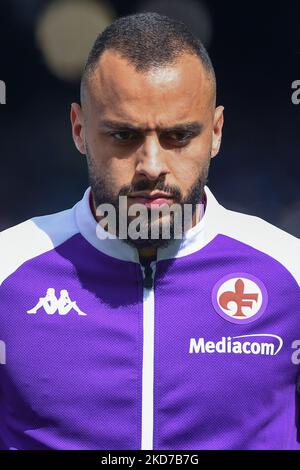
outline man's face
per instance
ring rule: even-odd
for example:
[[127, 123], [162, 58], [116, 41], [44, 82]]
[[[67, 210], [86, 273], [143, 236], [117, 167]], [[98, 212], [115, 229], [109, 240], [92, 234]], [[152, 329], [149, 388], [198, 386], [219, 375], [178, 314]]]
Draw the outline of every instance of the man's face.
[[[200, 203], [209, 168], [210, 159], [217, 154], [220, 146], [223, 121], [223, 107], [215, 108], [212, 84], [198, 57], [186, 53], [172, 65], [152, 69], [146, 72], [137, 72], [134, 67], [116, 52], [109, 50], [104, 52], [95, 70], [90, 77], [85, 93], [83, 110], [76, 104], [72, 104], [71, 115], [74, 141], [79, 151], [87, 156], [90, 183], [92, 188], [93, 201], [96, 208], [103, 203], [112, 203], [118, 212], [118, 199], [120, 195], [127, 196], [127, 208], [136, 203], [145, 204], [150, 218], [152, 204], [193, 204]], [[127, 240], [137, 247], [156, 246], [166, 246], [166, 240], [141, 240]], [[172, 223], [172, 215], [166, 215], [159, 218], [155, 223]], [[158, 189], [162, 194], [155, 199], [149, 199], [150, 192], [154, 196]]]

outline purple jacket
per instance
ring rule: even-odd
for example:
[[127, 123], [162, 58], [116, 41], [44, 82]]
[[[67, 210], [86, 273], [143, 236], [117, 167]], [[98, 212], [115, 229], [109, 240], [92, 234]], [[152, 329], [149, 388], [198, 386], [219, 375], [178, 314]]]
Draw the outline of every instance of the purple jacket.
[[152, 263], [145, 281], [137, 250], [119, 239], [100, 239], [96, 232], [97, 225], [89, 206], [89, 188], [74, 208], [55, 214], [32, 219], [0, 233], [0, 449], [158, 449], [162, 450], [199, 449], [300, 449], [297, 434], [296, 386], [300, 361], [300, 241], [259, 218], [227, 210], [219, 204], [206, 185], [207, 206], [202, 220], [186, 233], [183, 240], [175, 240], [166, 248], [158, 249], [158, 260]]

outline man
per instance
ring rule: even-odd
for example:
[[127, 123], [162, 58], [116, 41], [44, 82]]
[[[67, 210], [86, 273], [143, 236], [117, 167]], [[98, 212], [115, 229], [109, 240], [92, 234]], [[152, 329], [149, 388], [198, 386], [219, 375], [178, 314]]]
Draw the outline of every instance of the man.
[[[204, 48], [182, 23], [154, 13], [145, 13], [119, 18], [98, 37], [89, 56], [82, 79], [81, 104], [72, 104], [71, 117], [74, 142], [78, 150], [87, 157], [90, 185], [83, 197], [72, 209], [27, 221], [1, 234], [0, 338], [6, 345], [6, 362], [0, 366], [0, 440], [3, 449], [298, 449], [296, 418], [296, 386], [299, 369], [300, 258], [299, 240], [258, 218], [227, 210], [218, 203], [206, 184], [210, 159], [217, 155], [221, 142], [224, 108], [216, 105], [216, 88], [213, 67]], [[30, 316], [31, 310], [47, 292], [64, 292], [75, 308], [62, 316], [58, 311], [49, 316], [42, 306]], [[114, 222], [108, 216], [109, 208], [113, 208]], [[181, 210], [184, 217], [180, 220], [174, 215]], [[175, 236], [184, 225], [182, 237]], [[162, 212], [151, 218], [157, 207]], [[150, 237], [156, 228], [159, 236]], [[139, 229], [144, 236], [136, 237]], [[170, 235], [164, 236], [166, 226]]]

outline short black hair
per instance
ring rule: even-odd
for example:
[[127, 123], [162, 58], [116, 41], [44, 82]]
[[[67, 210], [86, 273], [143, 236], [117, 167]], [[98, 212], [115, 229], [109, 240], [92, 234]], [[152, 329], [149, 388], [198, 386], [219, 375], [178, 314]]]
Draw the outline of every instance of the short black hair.
[[201, 40], [194, 35], [183, 22], [174, 19], [154, 12], [145, 12], [119, 17], [102, 32], [98, 35], [90, 52], [82, 75], [81, 86], [82, 92], [86, 78], [95, 69], [100, 57], [105, 50], [111, 49], [117, 52], [135, 66], [136, 70], [144, 73], [153, 67], [159, 67], [168, 65], [176, 62], [177, 58], [186, 53], [198, 56], [213, 83], [214, 93], [216, 86], [215, 72], [209, 56]]

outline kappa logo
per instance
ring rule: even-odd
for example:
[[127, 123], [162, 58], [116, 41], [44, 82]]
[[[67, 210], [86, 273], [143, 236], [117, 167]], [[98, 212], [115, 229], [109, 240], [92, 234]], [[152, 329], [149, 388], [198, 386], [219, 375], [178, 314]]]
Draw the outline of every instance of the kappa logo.
[[265, 311], [268, 301], [268, 296], [267, 291], [263, 283], [254, 276], [246, 273], [235, 273], [226, 276], [217, 282], [212, 291], [212, 300], [214, 307], [218, 314], [226, 320], [235, 323], [245, 324], [257, 320]]
[[88, 315], [85, 313], [78, 307], [77, 302], [70, 299], [68, 291], [64, 289], [60, 291], [60, 297], [57, 299], [54, 288], [48, 288], [45, 297], [41, 297], [35, 307], [27, 311], [28, 314], [36, 314], [40, 308], [44, 308], [45, 312], [49, 315], [55, 314], [57, 311], [59, 315], [67, 315], [73, 309], [78, 315], [83, 316]]

